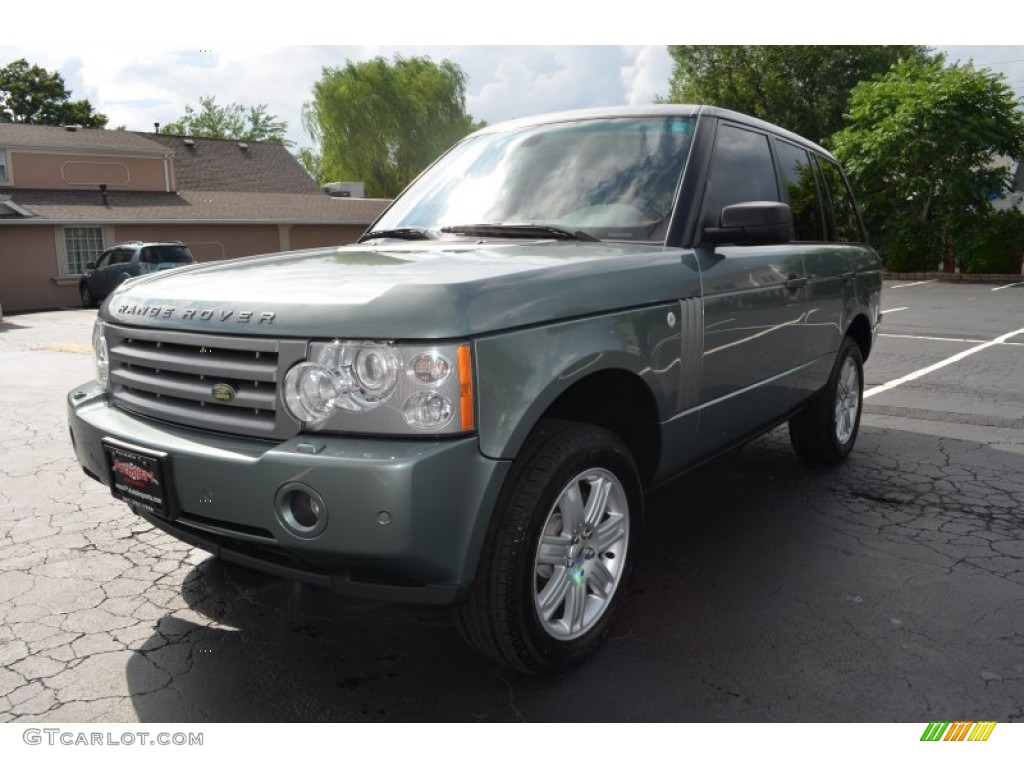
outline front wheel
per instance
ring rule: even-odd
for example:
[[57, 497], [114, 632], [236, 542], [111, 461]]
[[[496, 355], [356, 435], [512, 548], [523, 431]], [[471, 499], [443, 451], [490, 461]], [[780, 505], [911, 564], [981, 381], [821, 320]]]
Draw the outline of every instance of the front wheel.
[[810, 401], [805, 409], [790, 420], [789, 427], [791, 442], [796, 453], [805, 460], [820, 463], [836, 463], [845, 459], [853, 448], [859, 429], [863, 395], [863, 362], [860, 348], [852, 338], [846, 337], [841, 346], [832, 373], [826, 386]]
[[93, 308], [97, 306], [97, 303], [90, 290], [87, 285], [83, 283], [80, 286], [80, 291], [81, 301], [84, 308]]
[[558, 671], [569, 667], [593, 653], [604, 640], [624, 602], [642, 511], [642, 490], [636, 466], [626, 446], [615, 434], [598, 427], [570, 422], [543, 421], [528, 440], [501, 493], [470, 600], [454, 609], [457, 627], [470, 645], [490, 659], [529, 673]]

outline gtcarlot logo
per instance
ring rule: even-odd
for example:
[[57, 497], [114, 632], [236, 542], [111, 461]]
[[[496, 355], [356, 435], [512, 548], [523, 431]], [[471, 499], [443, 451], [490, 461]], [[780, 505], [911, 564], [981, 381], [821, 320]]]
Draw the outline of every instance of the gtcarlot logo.
[[57, 728], [27, 728], [23, 734], [23, 741], [29, 745], [72, 746], [202, 746], [204, 733], [167, 732], [124, 732], [120, 733], [104, 732], [79, 731]]
[[997, 723], [993, 721], [973, 722], [960, 721], [956, 722], [930, 722], [921, 737], [920, 741], [987, 741]]

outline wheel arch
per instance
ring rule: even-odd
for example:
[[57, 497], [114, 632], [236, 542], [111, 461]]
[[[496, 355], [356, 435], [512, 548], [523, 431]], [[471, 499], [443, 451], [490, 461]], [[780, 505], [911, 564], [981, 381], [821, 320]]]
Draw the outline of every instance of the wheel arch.
[[858, 345], [860, 349], [863, 361], [867, 361], [873, 345], [873, 336], [870, 322], [865, 314], [861, 313], [855, 316], [851, 322], [847, 330], [846, 335], [852, 338]]
[[645, 481], [652, 477], [661, 453], [659, 424], [675, 415], [681, 376], [681, 349], [677, 302], [582, 318], [551, 326], [528, 328], [475, 341], [478, 388], [478, 431], [481, 453], [494, 459], [515, 459], [538, 423], [545, 418], [575, 421], [605, 428], [622, 438], [633, 453]]
[[579, 422], [601, 427], [617, 435], [628, 446], [640, 472], [642, 482], [646, 485], [653, 477], [660, 460], [661, 444], [657, 406], [653, 395], [644, 381], [637, 374], [621, 369], [606, 369], [579, 380], [556, 397], [541, 415], [540, 419], [559, 419]]

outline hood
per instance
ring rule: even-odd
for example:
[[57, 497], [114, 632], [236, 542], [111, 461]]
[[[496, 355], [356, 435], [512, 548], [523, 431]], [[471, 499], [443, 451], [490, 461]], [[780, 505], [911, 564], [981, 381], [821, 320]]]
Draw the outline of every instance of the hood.
[[371, 247], [358, 245], [258, 256], [155, 273], [126, 282], [102, 305], [102, 318], [130, 325], [194, 331], [282, 336], [387, 339], [436, 339], [464, 337], [498, 330], [678, 299], [699, 293], [699, 272], [684, 265], [686, 251], [647, 245], [544, 240], [525, 242], [423, 242]]

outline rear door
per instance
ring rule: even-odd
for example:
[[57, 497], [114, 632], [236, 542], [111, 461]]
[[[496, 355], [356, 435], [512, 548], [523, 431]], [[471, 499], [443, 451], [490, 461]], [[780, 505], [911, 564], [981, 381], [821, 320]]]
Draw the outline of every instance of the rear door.
[[775, 139], [775, 148], [786, 199], [792, 210], [794, 222], [793, 247], [802, 257], [808, 282], [805, 293], [806, 311], [802, 336], [803, 354], [806, 362], [828, 357], [824, 370], [826, 378], [831, 366], [831, 359], [838, 348], [843, 332], [842, 324], [844, 257], [833, 238], [829, 237], [827, 193], [824, 182], [815, 159], [817, 154], [784, 139]]

